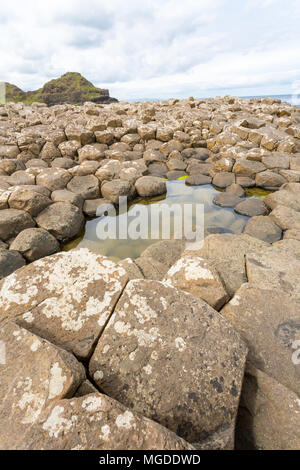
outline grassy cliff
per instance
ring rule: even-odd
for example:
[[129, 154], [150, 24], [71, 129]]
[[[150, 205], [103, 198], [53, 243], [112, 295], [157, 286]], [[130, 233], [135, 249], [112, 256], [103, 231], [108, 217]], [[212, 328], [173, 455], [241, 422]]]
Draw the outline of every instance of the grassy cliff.
[[6, 82], [6, 101], [23, 102], [30, 105], [33, 102], [43, 102], [49, 105], [68, 103], [73, 104], [82, 104], [86, 101], [94, 101], [98, 103], [109, 103], [117, 100], [109, 96], [109, 91], [95, 87], [92, 83], [87, 80], [79, 73], [73, 72], [69, 72], [57, 79], [54, 79], [46, 83], [42, 88], [35, 91], [24, 92], [19, 88]]

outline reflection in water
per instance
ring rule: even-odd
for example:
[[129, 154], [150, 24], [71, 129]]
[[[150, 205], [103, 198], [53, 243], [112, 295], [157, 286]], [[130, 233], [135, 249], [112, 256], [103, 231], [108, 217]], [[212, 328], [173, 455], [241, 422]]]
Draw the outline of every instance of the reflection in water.
[[[231, 208], [222, 208], [213, 204], [213, 200], [218, 192], [215, 188], [210, 185], [193, 187], [185, 185], [185, 181], [169, 181], [167, 184], [167, 194], [159, 197], [148, 199], [139, 198], [134, 200], [129, 207], [128, 213], [116, 215], [117, 223], [124, 227], [125, 219], [128, 215], [128, 221], [134, 220], [136, 216], [134, 213], [142, 206], [146, 211], [143, 220], [144, 230], [148, 223], [150, 232], [150, 211], [159, 211], [161, 204], [179, 204], [182, 206], [187, 203], [192, 204], [204, 204], [205, 222], [205, 231], [213, 233], [220, 232], [241, 233], [248, 219], [249, 218], [236, 214]], [[128, 257], [133, 258], [137, 258], [150, 245], [161, 239], [161, 223], [152, 228], [152, 237], [155, 232], [155, 238], [146, 240], [114, 239], [99, 240], [97, 236], [97, 224], [106, 221], [111, 218], [103, 217], [87, 221], [84, 229], [80, 237], [68, 243], [64, 246], [64, 250], [69, 250], [76, 247], [87, 247], [92, 251], [109, 257], [115, 260], [123, 259]], [[195, 226], [195, 216], [190, 221], [191, 231]], [[174, 235], [174, 230], [171, 231], [171, 239]], [[176, 215], [173, 215], [173, 223], [175, 222]]]

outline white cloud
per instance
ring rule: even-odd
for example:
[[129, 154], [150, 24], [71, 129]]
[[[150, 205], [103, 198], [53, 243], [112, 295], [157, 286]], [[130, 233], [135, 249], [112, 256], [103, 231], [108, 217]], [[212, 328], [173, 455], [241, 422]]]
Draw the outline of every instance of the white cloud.
[[0, 58], [1, 70], [0, 79], [13, 83], [25, 89], [38, 88], [46, 81], [68, 71], [78, 71], [99, 86], [108, 87], [113, 95], [123, 99], [143, 98], [215, 94], [225, 89], [231, 90], [254, 89], [287, 89], [293, 81], [300, 77], [299, 54], [297, 47], [300, 35], [298, 26], [300, 11], [298, 0], [266, 0], [242, 2], [234, 0], [146, 0], [142, 2], [135, 0], [113, 0], [109, 2], [69, 0], [45, 0], [41, 2], [12, 0], [0, 9]]

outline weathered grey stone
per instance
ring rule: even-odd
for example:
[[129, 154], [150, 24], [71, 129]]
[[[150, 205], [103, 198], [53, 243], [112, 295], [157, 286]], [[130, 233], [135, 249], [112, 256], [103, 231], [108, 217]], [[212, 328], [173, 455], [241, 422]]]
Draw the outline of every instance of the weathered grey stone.
[[243, 176], [237, 176], [236, 179], [236, 183], [243, 187], [244, 188], [250, 188], [255, 186], [255, 180], [249, 177]]
[[7, 209], [9, 208], [8, 203], [9, 198], [11, 194], [11, 192], [10, 190], [4, 191], [0, 189], [0, 210]]
[[300, 257], [300, 240], [286, 238], [284, 239], [279, 241], [273, 244], [274, 247], [282, 249], [295, 254], [296, 256]]
[[166, 182], [162, 179], [158, 177], [150, 176], [143, 176], [136, 181], [135, 186], [136, 189], [139, 196], [144, 197], [150, 197], [160, 195], [166, 193]]
[[236, 205], [234, 209], [236, 213], [246, 216], [252, 217], [256, 216], [265, 215], [269, 212], [265, 204], [261, 199], [255, 198], [250, 198], [248, 199], [243, 201]]
[[282, 176], [277, 173], [270, 171], [271, 170], [266, 170], [256, 175], [256, 184], [258, 187], [262, 187], [267, 189], [271, 189], [278, 188], [283, 185], [286, 181]]
[[55, 238], [46, 230], [39, 228], [29, 228], [19, 233], [10, 246], [10, 250], [16, 250], [22, 254], [27, 260], [31, 262], [49, 255], [53, 254], [59, 250], [59, 244]]
[[201, 299], [217, 310], [219, 310], [229, 299], [222, 282], [217, 272], [209, 263], [199, 256], [198, 257], [197, 252], [190, 252], [186, 251], [170, 269], [167, 273], [164, 279], [166, 283], [184, 291], [188, 292]]
[[155, 150], [150, 149], [146, 151], [143, 156], [144, 160], [149, 163], [156, 162], [165, 162], [166, 160], [166, 156], [160, 152], [156, 150]]
[[280, 189], [281, 191], [284, 190], [288, 191], [299, 196], [300, 194], [300, 185], [298, 183], [290, 182], [289, 183], [285, 183]]
[[288, 170], [279, 170], [280, 175], [284, 177], [286, 181], [291, 182], [300, 182], [300, 171]]
[[[61, 157], [61, 154], [59, 150], [56, 145], [52, 142], [46, 142], [44, 145], [40, 154], [41, 159], [47, 162], [50, 162], [57, 158]], [[65, 137], [61, 136], [60, 141], [63, 137], [65, 140]]]
[[135, 258], [135, 262], [138, 267], [142, 273], [142, 274], [145, 279], [158, 280], [162, 280], [168, 270], [168, 266], [160, 261], [149, 256], [143, 256], [136, 259]]
[[80, 231], [84, 222], [84, 218], [80, 209], [72, 204], [65, 202], [57, 202], [48, 207], [37, 216], [36, 221], [39, 227], [49, 231], [53, 236], [60, 240], [68, 239], [76, 236]]
[[173, 171], [168, 171], [166, 174], [166, 178], [171, 181], [172, 180], [176, 180], [180, 178], [187, 177], [189, 176], [183, 171], [175, 170]]
[[75, 140], [68, 140], [70, 141], [63, 142], [57, 146], [62, 156], [65, 157], [73, 158], [77, 156], [77, 152], [80, 147], [81, 149], [81, 143]]
[[9, 158], [13, 159], [17, 157], [20, 152], [20, 151], [17, 145], [0, 145], [0, 156], [5, 158]]
[[222, 158], [216, 162], [214, 166], [214, 170], [220, 172], [218, 171], [225, 172], [231, 172], [233, 167], [234, 162], [232, 159], [228, 158]]
[[0, 282], [0, 322], [9, 318], [16, 319], [17, 323], [38, 335], [67, 350], [72, 352], [81, 359], [88, 357], [92, 350], [94, 344], [98, 339], [128, 279], [126, 272], [107, 258], [91, 253], [87, 248], [60, 253], [44, 258], [20, 269]]
[[252, 366], [248, 366], [244, 381], [238, 418], [236, 432], [236, 448], [244, 450], [295, 450], [299, 449], [300, 441], [300, 431], [299, 395], [293, 392], [260, 370]]
[[83, 176], [92, 175], [96, 173], [96, 172], [100, 167], [102, 163], [97, 161], [85, 160], [82, 164], [72, 167], [74, 168], [69, 169], [69, 173], [73, 176]]
[[66, 202], [72, 204], [80, 209], [82, 209], [84, 201], [81, 195], [75, 193], [71, 191], [66, 190], [62, 189], [64, 190], [59, 190], [53, 191], [51, 195], [51, 199], [55, 202]]
[[282, 231], [280, 227], [274, 223], [270, 217], [266, 216], [253, 216], [247, 223], [244, 229], [244, 233], [245, 233], [251, 236], [259, 239], [268, 243], [274, 243], [282, 238]]
[[238, 196], [229, 192], [222, 192], [224, 193], [220, 193], [214, 198], [213, 202], [217, 205], [223, 207], [234, 207], [242, 202], [242, 199]]
[[25, 265], [25, 261], [24, 259], [18, 251], [11, 251], [0, 247], [0, 279], [2, 279], [7, 276], [14, 272], [16, 270]]
[[16, 186], [11, 186], [9, 189], [9, 190], [12, 194], [15, 190], [16, 191], [20, 190], [33, 191], [43, 195], [47, 197], [50, 197], [51, 192], [45, 187], [37, 185], [20, 185]]
[[93, 384], [88, 380], [84, 380], [81, 384], [79, 388], [77, 390], [74, 396], [74, 397], [78, 398], [81, 397], [94, 393], [98, 394], [99, 392]]
[[16, 159], [3, 159], [1, 160], [0, 161], [0, 169], [4, 170], [5, 173], [4, 174], [10, 175], [19, 170], [23, 170], [25, 169], [25, 165], [23, 163]]
[[158, 242], [151, 245], [142, 252], [141, 257], [151, 258], [160, 262], [170, 268], [180, 257], [185, 247], [185, 242], [181, 240], [164, 240]]
[[185, 184], [191, 186], [196, 186], [209, 184], [212, 182], [212, 178], [209, 176], [204, 175], [200, 174], [192, 174], [185, 180]]
[[275, 223], [284, 230], [295, 229], [300, 229], [300, 213], [289, 207], [279, 205], [275, 207], [275, 208], [270, 214], [270, 216]]
[[168, 161], [167, 165], [170, 171], [176, 171], [174, 170], [181, 171], [185, 171], [187, 166], [187, 163], [179, 159], [178, 159], [173, 158]]
[[22, 185], [34, 185], [36, 180], [35, 176], [27, 171], [19, 170], [21, 171], [17, 171], [14, 173], [9, 177], [9, 181], [11, 186]]
[[152, 162], [154, 163], [150, 163], [148, 167], [148, 174], [155, 177], [161, 177], [161, 178], [165, 177], [168, 172], [168, 168], [166, 164], [162, 162]]
[[291, 156], [290, 163], [290, 169], [294, 171], [298, 171], [299, 173], [300, 169], [300, 156], [296, 157], [297, 156], [293, 156], [292, 158]]
[[265, 199], [265, 203], [272, 209], [275, 209], [275, 207], [280, 206], [278, 205], [289, 207], [295, 210], [296, 211], [300, 211], [300, 197], [295, 194], [289, 191], [285, 190], [280, 190], [268, 195]]
[[45, 187], [51, 191], [62, 190], [60, 189], [65, 189], [68, 183], [72, 177], [70, 173], [64, 169], [50, 168], [41, 171], [37, 176], [36, 181], [37, 184]]
[[73, 177], [67, 185], [67, 189], [72, 192], [79, 195], [84, 199], [95, 199], [99, 198], [100, 194], [99, 180], [96, 176], [92, 175], [85, 176], [77, 176]]
[[207, 260], [218, 272], [228, 294], [232, 296], [243, 283], [247, 281], [245, 263], [245, 254], [248, 253], [259, 252], [263, 249], [266, 249], [269, 245], [262, 241], [244, 234], [240, 235], [224, 234], [215, 234], [207, 236], [203, 243], [203, 247], [198, 252], [199, 256]]
[[233, 173], [219, 172], [221, 173], [217, 173], [213, 178], [213, 184], [218, 187], [221, 188], [225, 188], [232, 185], [234, 182], [235, 184], [235, 176]]
[[34, 217], [38, 215], [42, 211], [53, 202], [45, 195], [35, 191], [28, 189], [16, 189], [11, 195], [8, 202], [10, 208], [15, 209], [23, 210], [27, 212]]
[[293, 296], [294, 299], [300, 300], [300, 287], [298, 282], [300, 274], [300, 257], [275, 247], [270, 247], [260, 253], [246, 254], [246, 266], [248, 281], [271, 289], [278, 289], [288, 293]]
[[54, 168], [58, 168], [69, 169], [77, 165], [72, 158], [62, 157], [63, 158], [58, 158], [54, 159], [51, 163], [51, 167]]
[[40, 159], [32, 159], [27, 162], [26, 163], [25, 165], [27, 169], [39, 169], [48, 168], [48, 163], [45, 161], [39, 158]]
[[5, 209], [1, 211], [0, 226], [0, 235], [1, 239], [5, 241], [10, 239], [14, 237], [24, 229], [34, 227], [35, 223], [31, 217], [28, 213], [22, 210], [12, 209]]
[[264, 171], [266, 167], [260, 162], [247, 160], [248, 159], [239, 159], [235, 164], [233, 170], [233, 172], [240, 175], [245, 176], [251, 177], [259, 173]]
[[187, 173], [191, 175], [200, 174], [208, 176], [211, 176], [211, 172], [213, 168], [213, 164], [212, 163], [204, 162], [197, 160], [193, 160], [192, 162], [188, 164], [188, 166], [186, 170]]
[[292, 239], [299, 240], [300, 242], [300, 229], [289, 229], [291, 230], [287, 230], [284, 234], [284, 239]]
[[111, 201], [107, 199], [101, 198], [97, 199], [85, 200], [83, 207], [83, 212], [89, 217], [94, 217], [97, 215], [97, 211], [101, 210], [101, 207], [104, 208], [109, 205], [111, 205]]
[[256, 367], [266, 373], [285, 386], [299, 394], [300, 388], [300, 375], [298, 367], [292, 360], [293, 352], [293, 344], [297, 340], [300, 329], [299, 318], [299, 307], [292, 297], [278, 286], [273, 289], [268, 289], [269, 285], [257, 280], [256, 284], [252, 283], [247, 283], [241, 286], [231, 301], [220, 311], [234, 326], [246, 343], [249, 349], [248, 361]]
[[107, 145], [103, 144], [96, 143], [94, 144], [87, 145], [78, 150], [79, 159], [79, 163], [81, 163], [88, 160], [97, 161], [101, 160], [106, 157], [105, 156], [105, 152], [107, 149]]
[[137, 280], [129, 282], [99, 342], [90, 362], [90, 373], [98, 385], [106, 393], [122, 403], [147, 417], [152, 418], [191, 442], [199, 442], [206, 439], [218, 429], [228, 426], [235, 420], [237, 409], [246, 354], [246, 348], [231, 325], [202, 300], [159, 282]]
[[289, 169], [290, 165], [290, 156], [285, 154], [275, 153], [271, 156], [268, 156], [262, 157], [262, 163], [264, 164], [267, 169]]
[[245, 196], [245, 192], [242, 186], [238, 185], [240, 184], [233, 183], [233, 184], [229, 186], [226, 188], [226, 192], [228, 192], [242, 198]]
[[115, 204], [119, 204], [119, 197], [126, 197], [131, 200], [135, 194], [135, 189], [133, 185], [128, 181], [123, 180], [119, 179], [115, 179], [115, 180], [104, 183], [101, 187], [101, 192], [103, 197], [108, 200]]
[[5, 345], [5, 363], [0, 363], [1, 376], [0, 389], [0, 421], [1, 425], [0, 440], [0, 448], [6, 450], [26, 448], [30, 441], [30, 437], [44, 410], [62, 398], [72, 396], [85, 377], [85, 369], [70, 353], [58, 348], [12, 322], [0, 326], [0, 333], [1, 343]]
[[117, 263], [122, 268], [127, 272], [129, 280], [138, 279], [143, 279], [144, 277], [140, 269], [137, 265], [134, 260], [130, 258], [127, 258]]

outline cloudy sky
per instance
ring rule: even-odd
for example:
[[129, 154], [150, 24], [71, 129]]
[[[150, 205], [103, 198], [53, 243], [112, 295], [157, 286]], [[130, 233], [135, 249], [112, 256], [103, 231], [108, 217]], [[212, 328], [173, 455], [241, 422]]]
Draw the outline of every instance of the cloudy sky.
[[266, 94], [293, 94], [300, 85], [300, 0], [294, 0], [84, 0], [21, 0], [9, 0], [5, 6], [3, 1], [0, 10], [0, 79], [15, 84], [25, 90], [37, 89], [47, 81], [69, 71], [78, 71], [97, 86], [109, 88], [111, 95], [121, 99], [165, 98], [194, 96], [199, 97], [229, 94], [242, 96]]

